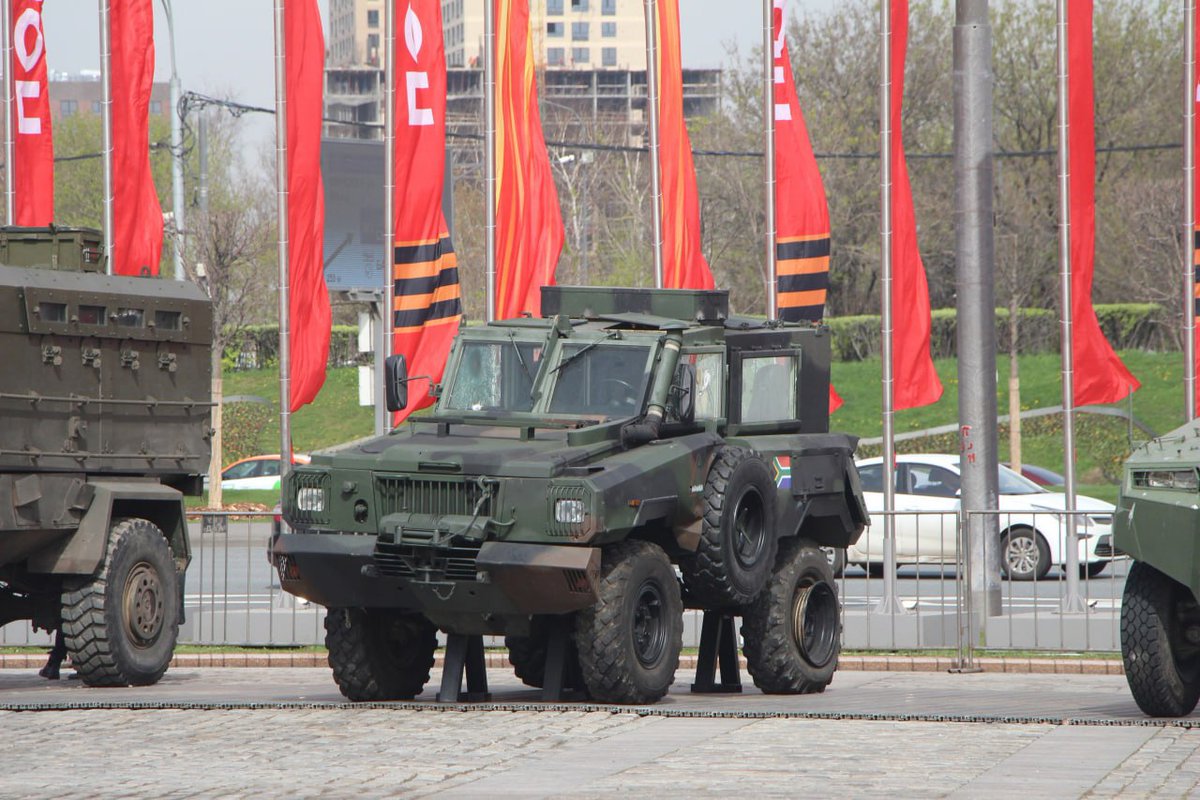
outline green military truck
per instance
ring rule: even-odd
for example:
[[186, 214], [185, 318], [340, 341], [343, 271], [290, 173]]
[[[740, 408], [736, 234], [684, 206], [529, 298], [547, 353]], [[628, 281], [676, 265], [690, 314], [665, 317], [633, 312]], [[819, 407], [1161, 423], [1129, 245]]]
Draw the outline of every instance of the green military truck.
[[94, 230], [57, 228], [0, 229], [0, 346], [8, 355], [0, 379], [0, 625], [27, 619], [37, 628], [55, 632], [83, 683], [95, 686], [152, 684], [165, 672], [172, 655], [182, 615], [183, 579], [191, 555], [182, 496], [199, 494], [210, 457], [212, 312], [208, 298], [194, 285], [174, 281], [105, 275], [101, 235]]
[[[546, 682], [550, 631], [569, 626], [568, 674], [596, 701], [650, 703], [666, 694], [678, 666], [685, 606], [742, 615], [745, 653], [754, 682], [768, 692], [821, 692], [831, 680], [840, 650], [840, 609], [830, 564], [822, 546], [840, 548], [856, 541], [868, 519], [852, 457], [856, 439], [828, 432], [830, 342], [827, 328], [729, 318], [726, 292], [552, 287], [543, 290], [542, 318], [520, 318], [459, 330], [432, 415], [415, 417], [385, 436], [320, 454], [292, 471], [284, 482], [283, 515], [291, 531], [280, 536], [272, 549], [283, 588], [327, 607], [326, 639], [333, 676], [350, 700], [411, 699], [428, 681], [439, 629], [449, 634], [504, 635], [516, 674], [531, 686]], [[428, 377], [407, 375], [401, 358], [388, 361], [388, 403], [393, 410], [406, 404], [407, 385]]]
[[1149, 715], [1175, 717], [1191, 713], [1200, 697], [1200, 552], [1200, 423], [1193, 422], [1140, 446], [1127, 458], [1114, 524], [1114, 547], [1134, 559], [1125, 583], [1120, 622], [1122, 653], [1127, 680], [1138, 706]]

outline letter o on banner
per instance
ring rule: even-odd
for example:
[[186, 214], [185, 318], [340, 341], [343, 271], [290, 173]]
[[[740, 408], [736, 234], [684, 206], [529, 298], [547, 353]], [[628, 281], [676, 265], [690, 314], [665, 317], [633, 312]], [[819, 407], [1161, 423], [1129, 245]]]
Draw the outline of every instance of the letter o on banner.
[[[41, 57], [44, 51], [44, 36], [42, 30], [40, 13], [32, 8], [27, 8], [21, 14], [14, 26], [13, 44], [16, 55], [22, 66], [27, 72], [32, 70]], [[27, 35], [31, 27], [36, 35], [32, 49], [28, 47]]]

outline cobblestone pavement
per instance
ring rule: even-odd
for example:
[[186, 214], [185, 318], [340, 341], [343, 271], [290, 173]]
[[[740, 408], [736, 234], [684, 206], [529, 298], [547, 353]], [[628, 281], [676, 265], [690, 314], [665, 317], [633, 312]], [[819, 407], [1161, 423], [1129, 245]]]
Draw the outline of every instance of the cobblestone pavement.
[[[0, 711], [0, 736], [5, 742], [0, 797], [450, 797], [549, 797], [795, 795], [926, 797], [1183, 797], [1200, 793], [1200, 729], [1163, 724], [1085, 725], [775, 718], [680, 718], [627, 713], [534, 710], [502, 711], [328, 706], [312, 708]], [[899, 708], [935, 705], [964, 709], [975, 692], [990, 702], [998, 682], [1006, 682], [1015, 701], [1038, 692], [1039, 682], [1056, 676], [929, 676], [917, 679], [883, 672], [872, 683], [835, 680], [847, 699], [878, 683], [896, 694]], [[292, 697], [316, 699], [314, 687], [328, 687], [328, 674], [319, 670], [213, 670], [174, 675], [154, 689], [198, 702], [201, 685], [209, 701], [261, 702], [247, 686], [260, 685], [264, 695], [278, 696], [280, 683], [294, 682]], [[21, 694], [75, 695], [78, 702], [134, 701], [136, 690], [89, 690], [64, 680], [56, 686], [7, 670], [0, 677], [0, 700], [10, 703]], [[1113, 676], [1075, 677], [1066, 696], [1096, 694], [1104, 706], [1115, 708]], [[837, 698], [833, 688], [819, 699]], [[766, 710], [755, 702], [751, 714]]]

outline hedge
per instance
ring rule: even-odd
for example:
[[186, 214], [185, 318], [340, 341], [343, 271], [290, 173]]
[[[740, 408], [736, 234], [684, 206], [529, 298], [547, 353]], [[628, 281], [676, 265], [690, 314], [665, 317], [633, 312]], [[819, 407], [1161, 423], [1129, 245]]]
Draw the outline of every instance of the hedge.
[[[224, 352], [225, 368], [231, 370], [259, 369], [276, 364], [278, 360], [279, 325], [253, 325], [243, 328], [226, 346]], [[358, 353], [358, 327], [349, 325], [336, 325], [332, 328], [328, 363], [330, 367], [349, 366], [367, 362], [369, 355]]]

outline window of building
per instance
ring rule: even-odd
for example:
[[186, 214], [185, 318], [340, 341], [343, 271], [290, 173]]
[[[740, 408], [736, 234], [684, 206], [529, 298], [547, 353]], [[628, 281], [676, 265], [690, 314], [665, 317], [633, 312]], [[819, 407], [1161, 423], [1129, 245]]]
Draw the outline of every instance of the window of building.
[[572, 59], [575, 64], [586, 64], [590, 62], [590, 55], [589, 48], [583, 47], [574, 47], [572, 50]]
[[571, 0], [571, 7], [572, 11], [576, 11], [587, 12], [589, 9], [589, 4], [588, 0]]
[[616, 15], [616, 0], [602, 0], [601, 4], [602, 6], [602, 15]]
[[604, 47], [602, 50], [602, 66], [609, 67], [615, 67], [617, 64], [617, 49], [614, 47]]
[[150, 110], [151, 114], [158, 115], [162, 113], [162, 101], [158, 100], [152, 100], [150, 104]]
[[564, 13], [564, 5], [563, 0], [547, 0], [547, 13], [560, 15]]
[[372, 9], [367, 11], [367, 23], [369, 28], [379, 28], [379, 10]]
[[607, 38], [615, 38], [617, 35], [617, 26], [615, 22], [602, 22], [602, 37]]
[[546, 28], [548, 37], [561, 38], [564, 34], [564, 23], [560, 21], [561, 22], [547, 22]]
[[589, 22], [572, 22], [572, 41], [589, 41]]
[[565, 62], [565, 49], [561, 47], [551, 47], [547, 49], [547, 55], [548, 65], [553, 66], [563, 66]]
[[78, 102], [75, 100], [62, 100], [60, 103], [60, 113], [64, 116], [69, 116], [75, 114], [78, 110]]

